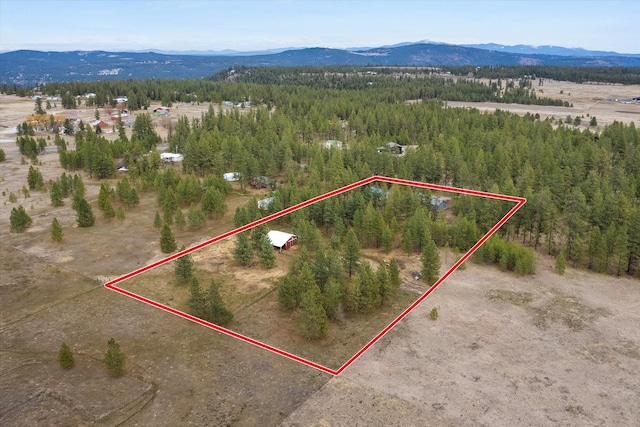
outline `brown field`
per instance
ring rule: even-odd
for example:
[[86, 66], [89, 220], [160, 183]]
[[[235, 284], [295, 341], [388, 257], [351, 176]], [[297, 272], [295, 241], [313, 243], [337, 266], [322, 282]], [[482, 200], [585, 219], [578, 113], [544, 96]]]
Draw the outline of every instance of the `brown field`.
[[[101, 425], [110, 426], [237, 425], [336, 426], [371, 425], [637, 425], [640, 408], [640, 281], [569, 269], [563, 277], [552, 272], [553, 259], [539, 255], [537, 275], [524, 278], [475, 264], [453, 274], [435, 293], [338, 377], [333, 377], [105, 289], [102, 283], [162, 258], [156, 229], [152, 228], [155, 195], [142, 193], [140, 206], [126, 210], [126, 221], [103, 221], [96, 205], [99, 183], [85, 178], [87, 196], [98, 218], [93, 228], [77, 229], [69, 200], [60, 208], [51, 208], [48, 194], [34, 191], [25, 200], [21, 191], [30, 165], [21, 163], [12, 133], [0, 133], [0, 146], [8, 156], [0, 168], [0, 262], [0, 426]], [[228, 259], [231, 241], [220, 242], [194, 254], [200, 274], [219, 274], [227, 278], [222, 294], [236, 315], [235, 329], [336, 367], [361, 344], [363, 330], [378, 332], [393, 312], [358, 319], [347, 327], [336, 327], [327, 343], [305, 343], [297, 338], [286, 314], [275, 309], [274, 279], [285, 270], [292, 253], [278, 254], [278, 268], [266, 273], [258, 268], [240, 269], [213, 259]], [[165, 282], [173, 274], [171, 264], [126, 282], [121, 287], [184, 309], [186, 290]], [[577, 108], [595, 97], [603, 97], [598, 107], [632, 111], [639, 106], [604, 103], [606, 97], [624, 97], [615, 90], [640, 91], [632, 87], [559, 84]], [[229, 214], [219, 221], [209, 221], [201, 230], [177, 232], [178, 244], [190, 246], [231, 229], [232, 212], [250, 196], [236, 191], [228, 198]], [[33, 101], [0, 95], [0, 132], [13, 128], [33, 110]], [[109, 338], [116, 338], [127, 357], [127, 375], [118, 379], [109, 378], [100, 362]], [[14, 192], [33, 218], [33, 226], [21, 235], [9, 234], [9, 192]], [[75, 352], [76, 367], [63, 372], [56, 361], [57, 350], [63, 341]], [[39, 156], [45, 181], [61, 175], [56, 153]], [[51, 243], [47, 231], [54, 216], [61, 221], [65, 235], [62, 244]], [[209, 106], [180, 106], [172, 113], [197, 116]], [[591, 111], [601, 125], [617, 115]], [[419, 295], [404, 290], [400, 306]], [[435, 322], [428, 318], [432, 307], [437, 307], [441, 317]], [[424, 291], [407, 285], [410, 263], [403, 273], [407, 290]], [[442, 253], [445, 266], [453, 262], [452, 254]], [[545, 82], [545, 95], [552, 96], [552, 83]], [[367, 253], [374, 262], [383, 256]], [[86, 110], [83, 114], [92, 119], [93, 110]]]
[[[543, 86], [538, 86], [537, 82], [533, 82], [533, 87], [537, 92], [537, 96], [563, 100], [573, 104], [573, 107], [562, 107], [496, 103], [490, 102], [479, 102], [447, 101], [446, 104], [450, 107], [459, 107], [476, 108], [482, 111], [492, 112], [496, 110], [509, 111], [516, 114], [523, 115], [528, 112], [534, 115], [538, 113], [542, 119], [551, 118], [564, 120], [569, 114], [573, 119], [577, 116], [582, 116], [582, 124], [577, 128], [597, 130], [616, 121], [628, 124], [634, 122], [637, 127], [640, 122], [640, 103], [622, 104], [622, 100], [629, 100], [640, 95], [640, 85], [586, 84], [549, 80], [545, 80]], [[597, 117], [598, 127], [589, 127], [590, 117]], [[613, 101], [607, 102], [608, 98]]]

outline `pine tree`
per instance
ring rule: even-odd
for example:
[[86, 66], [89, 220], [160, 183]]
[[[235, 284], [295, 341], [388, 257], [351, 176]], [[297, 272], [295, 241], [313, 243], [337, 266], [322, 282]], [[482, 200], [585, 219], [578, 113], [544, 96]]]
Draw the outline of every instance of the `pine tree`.
[[52, 184], [50, 192], [50, 197], [52, 206], [57, 207], [64, 206], [62, 191], [60, 182], [57, 180], [52, 182]]
[[37, 189], [41, 189], [44, 187], [44, 183], [42, 175], [39, 169], [37, 169], [30, 165], [28, 173], [27, 178], [28, 185], [30, 190]]
[[201, 208], [191, 203], [187, 216], [190, 229], [197, 229], [201, 227], [205, 223], [206, 219], [205, 215]]
[[166, 223], [162, 227], [160, 237], [160, 245], [162, 253], [169, 253], [174, 252], [177, 248], [177, 244], [174, 237], [170, 227]]
[[175, 219], [175, 223], [178, 228], [178, 229], [182, 231], [186, 225], [186, 220], [183, 213], [181, 209], [178, 208], [176, 212]]
[[359, 277], [359, 289], [360, 291], [358, 305], [359, 303], [359, 311], [364, 312], [371, 312], [374, 308], [379, 306], [381, 302], [381, 295], [379, 283], [375, 273], [371, 267], [370, 263], [366, 262], [359, 265], [356, 275]]
[[389, 264], [389, 276], [391, 285], [394, 289], [399, 287], [401, 282], [400, 278], [400, 274], [398, 264], [396, 259], [392, 258]]
[[229, 311], [226, 308], [219, 293], [219, 284], [214, 280], [212, 280], [206, 296], [207, 303], [208, 319], [205, 319], [220, 326], [228, 323], [233, 319], [233, 314]]
[[115, 377], [119, 377], [124, 374], [125, 360], [125, 354], [121, 351], [120, 346], [112, 337], [108, 342], [108, 347], [104, 357], [104, 361], [106, 365], [107, 370], [110, 376]]
[[381, 304], [385, 304], [389, 301], [393, 289], [388, 271], [384, 264], [380, 263], [376, 271], [376, 277], [378, 284]]
[[92, 209], [88, 202], [83, 198], [81, 198], [76, 201], [77, 210], [76, 208], [76, 218], [79, 227], [90, 227], [94, 225], [95, 220], [95, 216], [92, 211]]
[[302, 294], [300, 306], [297, 312], [298, 320], [298, 327], [303, 336], [308, 340], [320, 339], [326, 336], [328, 331], [328, 322], [327, 315], [322, 304], [322, 296], [319, 288], [315, 284]]
[[116, 214], [114, 210], [110, 200], [108, 199], [107, 198], [103, 212], [104, 218], [108, 221], [115, 217]]
[[58, 354], [58, 359], [60, 366], [64, 369], [70, 369], [74, 366], [75, 362], [74, 361], [73, 354], [67, 344], [63, 342], [60, 347]]
[[436, 244], [433, 240], [429, 239], [424, 246], [421, 259], [423, 280], [429, 285], [433, 285], [439, 277], [440, 267], [440, 258]]
[[173, 220], [173, 213], [169, 210], [164, 210], [163, 217], [163, 222], [169, 225], [173, 225], [174, 221]]
[[225, 198], [223, 194], [215, 188], [209, 187], [205, 192], [202, 197], [202, 208], [209, 218], [218, 217], [223, 216], [227, 208], [225, 202]]
[[63, 234], [62, 228], [60, 224], [57, 219], [57, 218], [54, 217], [52, 224], [50, 228], [50, 233], [52, 241], [56, 242], [60, 242], [62, 240]]
[[357, 237], [353, 229], [351, 229], [346, 233], [343, 255], [344, 265], [347, 270], [350, 278], [359, 264], [361, 247]]
[[265, 224], [261, 224], [251, 229], [251, 240], [253, 247], [256, 251], [259, 251], [262, 243], [263, 236], [267, 236], [268, 232], [268, 228]]
[[32, 222], [31, 217], [27, 213], [24, 207], [20, 205], [18, 208], [13, 208], [10, 214], [10, 232], [21, 233], [31, 226]]
[[240, 265], [247, 266], [251, 263], [253, 256], [253, 251], [250, 244], [248, 239], [245, 233], [241, 233], [237, 235], [236, 243], [234, 251], [234, 258]]
[[556, 258], [555, 265], [555, 269], [556, 273], [562, 275], [565, 273], [566, 265], [566, 260], [564, 251], [560, 251], [560, 252]]
[[[193, 264], [194, 264], [192, 256], [189, 253], [180, 257], [175, 260], [175, 274], [178, 279], [179, 283], [186, 283], [190, 281], [193, 276]], [[185, 245], [181, 247], [180, 251], [183, 251], [185, 249]]]
[[261, 267], [266, 268], [271, 268], [275, 266], [276, 260], [276, 255], [272, 244], [269, 239], [266, 235], [262, 235], [260, 246], [258, 250], [258, 254], [259, 260]]
[[155, 212], [154, 220], [153, 224], [154, 228], [160, 228], [163, 224], [163, 223], [162, 219], [161, 219], [158, 211]]
[[122, 206], [118, 206], [116, 213], [116, 215], [117, 219], [121, 222], [124, 221], [125, 217], [125, 215], [124, 210]]
[[198, 280], [193, 276], [190, 283], [190, 295], [187, 304], [189, 308], [189, 313], [199, 318], [203, 319], [207, 316], [207, 312], [206, 308], [207, 304], [206, 297], [206, 293], [201, 290]]
[[333, 278], [330, 278], [326, 284], [323, 296], [323, 306], [328, 318], [338, 320], [342, 320], [343, 316], [343, 311], [344, 291], [341, 284]]

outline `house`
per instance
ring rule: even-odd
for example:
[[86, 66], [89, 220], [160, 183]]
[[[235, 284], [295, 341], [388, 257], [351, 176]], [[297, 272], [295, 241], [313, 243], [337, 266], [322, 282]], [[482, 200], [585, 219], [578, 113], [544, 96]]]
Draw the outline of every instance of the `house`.
[[432, 208], [439, 212], [444, 210], [447, 209], [447, 203], [452, 199], [449, 197], [441, 197], [433, 196], [431, 197], [431, 201], [430, 203]]
[[228, 182], [234, 182], [239, 180], [240, 178], [240, 174], [237, 172], [231, 172], [227, 173], [224, 173], [223, 175], [223, 179]]
[[125, 112], [121, 112], [123, 113], [113, 113], [111, 116], [111, 121], [117, 121], [120, 119], [124, 121], [128, 119], [129, 118], [129, 114]]
[[267, 233], [267, 237], [268, 237], [272, 245], [282, 251], [282, 249], [289, 249], [297, 244], [298, 237], [295, 235], [280, 231], [272, 230]]
[[180, 162], [184, 160], [184, 156], [182, 154], [174, 153], [162, 153], [160, 156], [162, 161], [166, 163], [169, 163]]
[[163, 106], [156, 108], [153, 110], [153, 114], [157, 116], [161, 116], [168, 117], [170, 114], [170, 108], [168, 107]]
[[343, 147], [343, 142], [336, 140], [326, 140], [325, 143], [325, 148], [329, 149], [332, 148], [339, 149], [340, 151]]
[[404, 156], [406, 154], [405, 147], [394, 142], [389, 142], [385, 145], [387, 146], [377, 147], [377, 149], [376, 149], [378, 153], [382, 153], [386, 152], [400, 156]]
[[270, 208], [273, 204], [275, 200], [275, 196], [270, 196], [272, 197], [265, 198], [258, 201], [257, 204], [258, 208], [264, 210], [269, 210]]
[[107, 127], [110, 125], [105, 122], [101, 120], [93, 120], [95, 121], [91, 121], [90, 124], [95, 131], [98, 127], [103, 128]]

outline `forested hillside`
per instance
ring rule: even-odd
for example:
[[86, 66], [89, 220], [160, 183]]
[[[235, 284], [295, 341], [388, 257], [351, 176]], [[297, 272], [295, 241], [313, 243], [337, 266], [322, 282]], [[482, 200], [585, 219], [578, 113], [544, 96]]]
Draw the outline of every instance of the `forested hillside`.
[[[51, 84], [42, 88], [47, 94], [67, 90], [78, 94], [95, 91], [97, 103], [128, 93], [131, 108], [145, 108], [151, 101], [220, 103], [227, 100], [252, 107], [231, 109], [226, 114], [212, 107], [198, 119], [179, 118], [168, 139], [170, 150], [184, 153], [183, 171], [201, 177], [237, 171], [245, 182], [256, 176], [266, 176], [281, 183], [275, 190], [272, 212], [375, 174], [527, 197], [528, 203], [498, 232], [504, 240], [517, 242], [552, 255], [562, 254], [571, 264], [603, 273], [640, 275], [640, 132], [633, 126], [615, 122], [598, 133], [538, 119], [531, 115], [523, 117], [504, 112], [482, 113], [474, 109], [447, 108], [442, 99], [492, 99], [500, 94], [537, 102], [528, 80], [514, 81], [511, 89], [505, 80], [494, 88], [474, 81], [457, 81], [441, 77], [417, 77], [367, 74], [367, 69], [354, 73], [263, 70], [228, 71], [212, 81], [142, 81], [95, 83]], [[154, 189], [159, 166], [140, 156], [157, 142], [153, 130], [140, 124], [131, 142], [124, 137], [112, 144], [93, 137], [82, 139], [75, 167], [91, 167], [97, 156], [109, 163], [122, 156], [131, 170], [130, 177], [143, 191]], [[500, 211], [485, 200], [468, 198], [454, 202], [453, 211], [482, 231], [494, 224]], [[335, 215], [329, 202], [315, 207], [307, 218], [318, 227], [333, 227]], [[403, 156], [377, 150], [391, 141], [417, 147]], [[344, 141], [344, 149], [324, 149], [324, 141], [330, 139]]]

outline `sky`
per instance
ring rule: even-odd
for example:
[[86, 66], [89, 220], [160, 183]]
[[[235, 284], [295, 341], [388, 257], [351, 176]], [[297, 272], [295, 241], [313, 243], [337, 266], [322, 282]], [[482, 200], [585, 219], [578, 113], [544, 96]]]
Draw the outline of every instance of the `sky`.
[[550, 45], [640, 54], [640, 0], [606, 1], [548, 0], [526, 1], [405, 0], [334, 1], [292, 0], [235, 1], [113, 0], [0, 0], [0, 51], [27, 49], [50, 51], [88, 50], [135, 51], [155, 49], [167, 51], [224, 50], [250, 51], [292, 47], [329, 47], [333, 48], [372, 47], [425, 40], [455, 44], [496, 43], [507, 45]]

